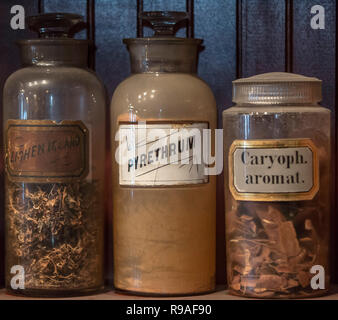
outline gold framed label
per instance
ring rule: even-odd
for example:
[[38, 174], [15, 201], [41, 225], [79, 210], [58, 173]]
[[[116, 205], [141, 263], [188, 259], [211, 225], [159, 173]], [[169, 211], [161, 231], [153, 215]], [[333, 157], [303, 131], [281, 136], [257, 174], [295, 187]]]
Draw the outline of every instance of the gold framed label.
[[303, 139], [280, 139], [276, 140], [272, 139], [260, 140], [235, 140], [232, 144], [229, 151], [229, 187], [232, 194], [236, 200], [247, 201], [291, 201], [312, 200], [319, 190], [319, 164], [317, 150], [311, 139]]
[[88, 130], [82, 121], [67, 121], [57, 122], [50, 120], [8, 120], [6, 125], [5, 144], [5, 159], [7, 176], [11, 181], [18, 182], [51, 183], [60, 183], [81, 180], [87, 176], [89, 168], [89, 145]]

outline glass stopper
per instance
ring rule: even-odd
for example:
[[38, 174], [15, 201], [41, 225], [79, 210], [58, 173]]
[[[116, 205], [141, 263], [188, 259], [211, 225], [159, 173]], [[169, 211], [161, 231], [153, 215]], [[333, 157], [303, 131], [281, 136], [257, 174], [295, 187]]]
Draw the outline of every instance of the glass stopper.
[[140, 18], [148, 23], [155, 32], [154, 35], [155, 37], [164, 36], [174, 36], [178, 29], [181, 27], [182, 23], [189, 19], [187, 12], [171, 11], [151, 11], [147, 12], [143, 12], [140, 14]]
[[74, 34], [82, 30], [87, 26], [83, 19], [83, 16], [75, 14], [65, 13], [47, 13], [34, 16], [27, 17], [27, 22], [29, 29], [33, 31], [38, 33], [40, 38], [53, 38], [58, 37], [69, 38], [73, 38]]

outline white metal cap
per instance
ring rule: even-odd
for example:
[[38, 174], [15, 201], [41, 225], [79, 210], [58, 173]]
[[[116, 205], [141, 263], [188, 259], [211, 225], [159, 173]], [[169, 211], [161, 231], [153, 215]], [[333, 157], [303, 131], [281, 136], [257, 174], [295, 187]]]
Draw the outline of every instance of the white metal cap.
[[303, 104], [308, 103], [312, 104], [320, 102], [322, 98], [322, 81], [313, 77], [306, 77], [298, 74], [279, 72], [272, 72], [258, 75], [233, 81], [233, 102], [240, 104]]

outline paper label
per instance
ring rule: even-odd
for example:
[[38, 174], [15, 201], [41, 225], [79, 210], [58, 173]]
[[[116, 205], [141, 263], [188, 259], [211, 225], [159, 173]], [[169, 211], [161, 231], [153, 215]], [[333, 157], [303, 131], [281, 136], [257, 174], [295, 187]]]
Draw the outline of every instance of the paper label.
[[229, 184], [232, 195], [236, 200], [253, 201], [286, 201], [311, 200], [318, 191], [319, 185], [319, 167], [316, 148], [310, 139], [283, 139], [279, 140], [238, 140], [234, 141], [230, 149], [229, 156]]
[[208, 123], [204, 122], [193, 122], [171, 123], [165, 122], [151, 123], [142, 124], [120, 123], [119, 130], [119, 146], [120, 150], [119, 175], [119, 182], [121, 186], [169, 186], [186, 185], [207, 183], [209, 177], [205, 175], [203, 162], [197, 160], [196, 152], [200, 152], [202, 146], [200, 145], [203, 135], [202, 130], [208, 128]]
[[88, 131], [85, 125], [80, 121], [64, 121], [57, 123], [50, 120], [8, 120], [6, 132], [6, 169], [9, 180], [19, 182], [35, 182], [39, 183], [66, 182], [82, 179], [88, 174]]

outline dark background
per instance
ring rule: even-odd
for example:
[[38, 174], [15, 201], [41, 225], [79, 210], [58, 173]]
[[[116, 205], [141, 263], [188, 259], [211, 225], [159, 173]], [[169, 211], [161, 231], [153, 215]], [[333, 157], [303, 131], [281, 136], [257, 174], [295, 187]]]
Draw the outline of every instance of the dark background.
[[[336, 0], [194, 0], [195, 37], [204, 39], [205, 50], [200, 54], [199, 65], [199, 74], [212, 88], [217, 100], [220, 121], [222, 111], [231, 105], [231, 81], [239, 77], [246, 77], [260, 73], [276, 71], [287, 71], [317, 77], [323, 80], [323, 100], [322, 105], [332, 110], [332, 120], [335, 125], [336, 83]], [[10, 8], [14, 5], [24, 5], [26, 16], [44, 12], [69, 12], [82, 14], [89, 23], [88, 30], [81, 33], [80, 38], [89, 38], [95, 41], [96, 51], [92, 52], [91, 61], [98, 75], [104, 83], [107, 89], [108, 100], [110, 100], [116, 86], [129, 75], [129, 57], [126, 49], [122, 43], [122, 38], [135, 37], [137, 22], [136, 16], [137, 0], [0, 0], [0, 91], [8, 76], [20, 67], [19, 53], [14, 41], [36, 36], [27, 30], [12, 30], [10, 26]], [[218, 176], [217, 247], [217, 281], [221, 284], [225, 284], [225, 262], [223, 176]], [[338, 238], [337, 234], [338, 222], [334, 205], [332, 213], [331, 233], [332, 237], [331, 256], [331, 272], [333, 281], [338, 283]], [[165, 10], [186, 11], [186, 0], [144, 0], [144, 10]], [[106, 190], [107, 196], [107, 278], [111, 281], [112, 271], [112, 252], [111, 225], [110, 182], [108, 177]], [[312, 16], [310, 12], [312, 5], [322, 5], [325, 9], [325, 30], [313, 30], [309, 24]], [[0, 188], [0, 285], [3, 280], [3, 245], [4, 239], [3, 202], [3, 184]], [[333, 202], [337, 201], [335, 191], [332, 186]], [[1, 179], [3, 179], [3, 163], [0, 162]], [[108, 152], [106, 162], [108, 172], [110, 160]], [[180, 31], [178, 35], [185, 35], [184, 31]], [[336, 136], [334, 124], [332, 134]], [[335, 178], [335, 165], [332, 169]], [[0, 92], [0, 101], [2, 101], [2, 92]], [[149, 34], [149, 30], [145, 30], [145, 34]]]

